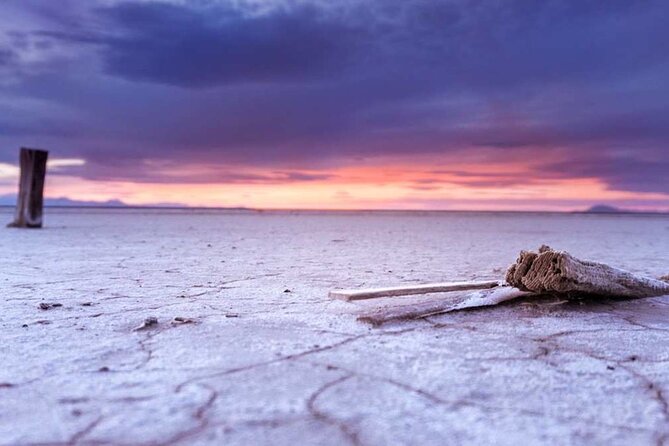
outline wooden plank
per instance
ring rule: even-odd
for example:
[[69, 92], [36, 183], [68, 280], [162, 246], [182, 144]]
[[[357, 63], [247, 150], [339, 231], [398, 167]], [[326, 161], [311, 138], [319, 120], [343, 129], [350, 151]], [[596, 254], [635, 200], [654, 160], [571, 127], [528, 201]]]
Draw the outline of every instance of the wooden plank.
[[43, 150], [21, 148], [20, 155], [20, 171], [19, 190], [16, 207], [14, 222], [9, 225], [10, 227], [29, 228], [38, 228], [42, 227], [43, 202], [43, 193], [45, 181], [46, 167], [48, 152]]
[[416, 285], [410, 285], [380, 288], [360, 289], [352, 289], [334, 290], [329, 293], [329, 298], [347, 301], [351, 301], [384, 297], [401, 296], [445, 292], [475, 290], [495, 288], [500, 285], [500, 281], [481, 281], [479, 282], [452, 282]]

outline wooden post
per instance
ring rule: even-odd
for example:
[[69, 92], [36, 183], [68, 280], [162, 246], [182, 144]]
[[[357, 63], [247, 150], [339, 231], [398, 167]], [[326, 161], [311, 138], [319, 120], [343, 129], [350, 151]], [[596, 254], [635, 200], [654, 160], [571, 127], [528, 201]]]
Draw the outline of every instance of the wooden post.
[[44, 189], [48, 151], [33, 149], [21, 148], [20, 153], [20, 172], [19, 189], [16, 206], [15, 217], [15, 221], [7, 226], [11, 227], [28, 228], [42, 228], [43, 199], [43, 191]]

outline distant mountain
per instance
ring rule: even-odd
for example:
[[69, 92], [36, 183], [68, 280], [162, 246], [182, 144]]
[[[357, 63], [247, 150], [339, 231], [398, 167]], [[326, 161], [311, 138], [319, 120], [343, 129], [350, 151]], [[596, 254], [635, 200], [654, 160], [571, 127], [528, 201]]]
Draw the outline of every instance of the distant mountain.
[[652, 214], [657, 215], [659, 214], [664, 215], [669, 214], [666, 210], [642, 210], [644, 211], [635, 210], [623, 209], [612, 206], [606, 205], [596, 205], [582, 212], [584, 213], [599, 214]]
[[[139, 205], [131, 205], [117, 199], [102, 201], [93, 201], [72, 199], [65, 197], [59, 197], [55, 198], [45, 198], [44, 207], [94, 207], [117, 208], [192, 208], [192, 207], [179, 203], [165, 202], [151, 203]], [[0, 206], [15, 206], [16, 202], [16, 195], [12, 194], [0, 195]], [[250, 210], [249, 208], [239, 207], [223, 207], [216, 209], [237, 210]]]
[[68, 206], [109, 207], [127, 207], [128, 205], [120, 200], [96, 201], [88, 201], [74, 200], [64, 197], [59, 198], [47, 198], [45, 201], [45, 206]]
[[[97, 201], [75, 200], [64, 197], [57, 198], [45, 198], [45, 206], [58, 206], [89, 207], [127, 207], [127, 204], [119, 200]], [[0, 195], [0, 206], [15, 206], [16, 202], [16, 195], [12, 194], [8, 194], [6, 195]]]
[[607, 205], [594, 205], [585, 211], [585, 213], [603, 214], [624, 213], [629, 213], [630, 211], [622, 209]]

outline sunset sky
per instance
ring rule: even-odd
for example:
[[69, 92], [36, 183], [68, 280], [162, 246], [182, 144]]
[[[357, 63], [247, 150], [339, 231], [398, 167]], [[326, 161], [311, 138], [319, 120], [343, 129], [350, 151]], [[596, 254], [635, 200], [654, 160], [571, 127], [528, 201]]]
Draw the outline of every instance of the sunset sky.
[[16, 194], [18, 147], [25, 146], [51, 150], [46, 196], [88, 201], [120, 200], [135, 205], [166, 203], [197, 206], [241, 206], [267, 208], [577, 210], [601, 203], [638, 210], [669, 210], [669, 2], [662, 0], [507, 0], [226, 0], [161, 1], [73, 0], [1, 0], [0, 5], [0, 197]]

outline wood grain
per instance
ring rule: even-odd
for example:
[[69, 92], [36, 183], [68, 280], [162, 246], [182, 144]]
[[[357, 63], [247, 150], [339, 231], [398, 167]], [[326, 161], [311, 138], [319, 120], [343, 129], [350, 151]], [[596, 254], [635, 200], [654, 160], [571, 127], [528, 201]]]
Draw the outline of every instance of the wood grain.
[[379, 288], [334, 290], [329, 293], [329, 298], [350, 301], [386, 297], [402, 296], [433, 293], [458, 291], [477, 290], [495, 288], [501, 284], [497, 281], [480, 281], [478, 282], [451, 282], [416, 285], [409, 285]]

